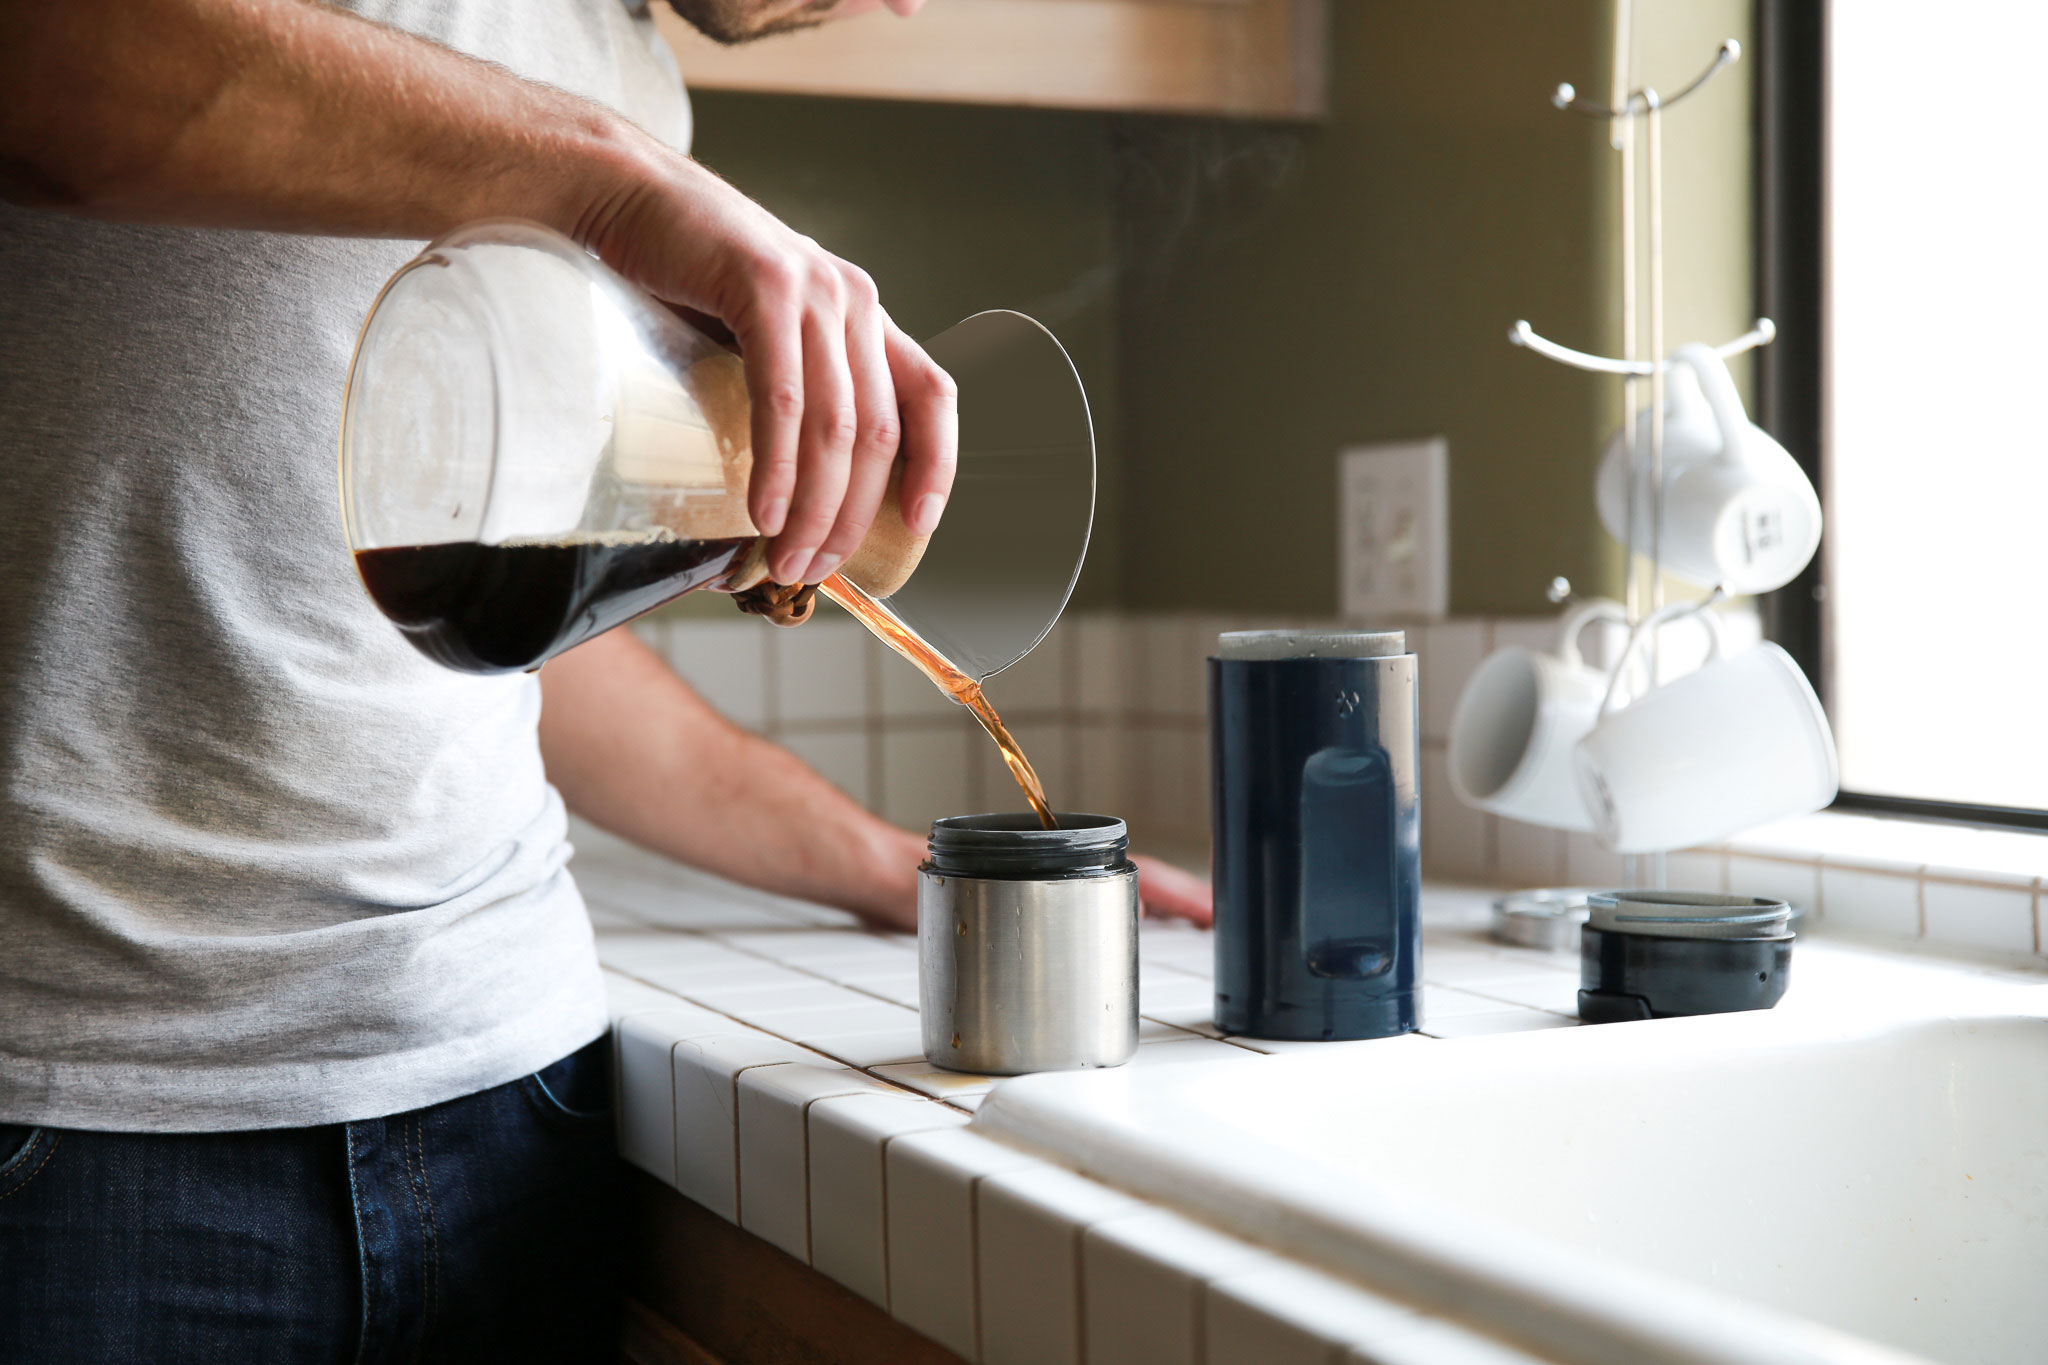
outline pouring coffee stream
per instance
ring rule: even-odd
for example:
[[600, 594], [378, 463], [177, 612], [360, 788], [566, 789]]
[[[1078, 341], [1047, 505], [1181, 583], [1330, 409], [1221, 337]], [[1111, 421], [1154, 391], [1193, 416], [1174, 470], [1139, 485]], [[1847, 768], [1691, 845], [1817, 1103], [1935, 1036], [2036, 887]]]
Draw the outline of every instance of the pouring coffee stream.
[[1006, 766], [1018, 783], [1043, 828], [1052, 829], [1059, 827], [1039, 778], [1022, 749], [986, 697], [980, 682], [965, 673], [855, 584], [836, 573], [820, 584], [820, 591], [851, 613], [881, 640], [919, 670], [953, 700], [967, 707], [997, 746]]

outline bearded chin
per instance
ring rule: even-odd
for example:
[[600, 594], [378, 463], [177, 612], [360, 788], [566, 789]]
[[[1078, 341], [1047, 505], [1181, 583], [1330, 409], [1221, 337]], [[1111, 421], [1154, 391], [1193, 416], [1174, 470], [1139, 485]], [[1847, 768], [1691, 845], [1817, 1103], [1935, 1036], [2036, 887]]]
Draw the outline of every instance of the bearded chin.
[[814, 27], [823, 22], [840, 0], [811, 0], [786, 13], [770, 18], [763, 18], [763, 12], [773, 7], [776, 0], [669, 0], [671, 8], [683, 19], [707, 37], [723, 45], [737, 45], [773, 35]]

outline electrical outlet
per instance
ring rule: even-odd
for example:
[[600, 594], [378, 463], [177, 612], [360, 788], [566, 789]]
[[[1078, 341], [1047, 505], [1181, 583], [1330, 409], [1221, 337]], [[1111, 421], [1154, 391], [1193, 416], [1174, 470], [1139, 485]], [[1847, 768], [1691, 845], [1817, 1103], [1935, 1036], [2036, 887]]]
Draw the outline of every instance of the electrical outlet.
[[1350, 448], [1339, 453], [1340, 601], [1343, 614], [1351, 620], [1441, 618], [1448, 610], [1448, 453], [1444, 437]]

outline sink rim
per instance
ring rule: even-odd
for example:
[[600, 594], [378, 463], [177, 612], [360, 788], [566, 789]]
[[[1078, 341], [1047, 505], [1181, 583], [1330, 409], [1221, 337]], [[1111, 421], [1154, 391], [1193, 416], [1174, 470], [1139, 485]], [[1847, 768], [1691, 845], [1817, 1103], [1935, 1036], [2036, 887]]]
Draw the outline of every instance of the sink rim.
[[[1164, 1067], [1156, 1072], [1049, 1073], [1002, 1082], [973, 1118], [981, 1132], [1027, 1146], [1102, 1180], [1462, 1322], [1565, 1358], [1623, 1365], [1807, 1365], [1811, 1362], [1908, 1362], [1923, 1358], [1760, 1303], [1642, 1268], [1374, 1181], [1329, 1181], [1326, 1168], [1250, 1134], [1231, 1157], [1218, 1156], [1192, 1131], [1159, 1132], [1138, 1126], [1135, 1094], [1171, 1083]], [[1870, 1041], [1929, 1027], [2048, 1022], [2038, 995], [1975, 1000], [1945, 1010], [1881, 1005], [1811, 1014], [1764, 1012], [1451, 1040], [1417, 1040], [1413, 1046], [1345, 1049], [1343, 1065], [1382, 1068], [1387, 1079], [1436, 1073], [1449, 1047], [1466, 1068], [1563, 1066], [1563, 1070], [1677, 1059], [1725, 1061], [1746, 1053]], [[1183, 1084], [1197, 1070], [1227, 1084], [1230, 1073], [1261, 1077], [1262, 1090], [1289, 1071], [1319, 1074], [1331, 1058], [1295, 1054], [1194, 1063], [1170, 1068]], [[1075, 1105], [1087, 1105], [1089, 1128], [1077, 1133], [1070, 1127]]]

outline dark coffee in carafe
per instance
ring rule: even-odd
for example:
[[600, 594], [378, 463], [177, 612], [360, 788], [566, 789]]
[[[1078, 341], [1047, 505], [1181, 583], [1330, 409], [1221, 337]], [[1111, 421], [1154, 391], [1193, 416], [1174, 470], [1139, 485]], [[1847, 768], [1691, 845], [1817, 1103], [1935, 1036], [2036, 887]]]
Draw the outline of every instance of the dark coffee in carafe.
[[362, 580], [376, 604], [425, 656], [450, 668], [477, 674], [531, 670], [555, 655], [690, 590], [715, 582], [728, 573], [751, 538], [688, 540], [666, 535], [631, 537], [615, 534], [489, 545], [468, 541], [359, 550], [354, 557]]

